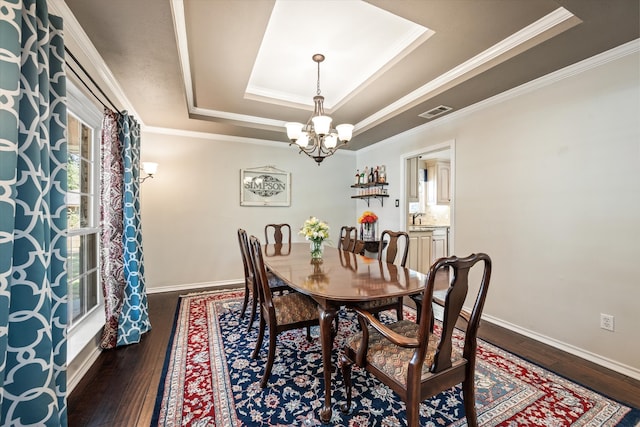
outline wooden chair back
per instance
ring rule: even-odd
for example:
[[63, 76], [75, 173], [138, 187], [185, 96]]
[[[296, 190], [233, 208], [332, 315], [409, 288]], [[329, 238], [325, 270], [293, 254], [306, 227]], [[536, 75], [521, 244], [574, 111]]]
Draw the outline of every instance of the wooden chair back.
[[389, 230], [384, 230], [381, 234], [378, 250], [378, 260], [383, 260], [389, 263], [397, 263], [396, 260], [399, 250], [401, 255], [399, 264], [404, 267], [407, 261], [409, 246], [409, 237], [408, 233], [401, 231], [396, 232]]
[[357, 228], [349, 226], [342, 226], [340, 230], [339, 242], [338, 243], [338, 248], [343, 250], [352, 252], [355, 244], [357, 240]]
[[[422, 305], [421, 321], [417, 324], [406, 320], [384, 325], [370, 313], [356, 307], [362, 332], [346, 345], [342, 360], [342, 364], [347, 394], [347, 403], [342, 410], [348, 410], [351, 402], [351, 388], [350, 369], [354, 361], [390, 387], [406, 402], [408, 427], [417, 427], [419, 420], [419, 403], [462, 382], [463, 402], [468, 426], [477, 427], [474, 379], [476, 362], [477, 332], [488, 290], [492, 266], [491, 260], [487, 254], [479, 253], [464, 258], [450, 257], [438, 259], [430, 268], [423, 293], [423, 299], [430, 302]], [[440, 333], [433, 333], [431, 325], [433, 299], [437, 273], [448, 268], [451, 279], [445, 295], [443, 320]], [[469, 283], [470, 277], [481, 277], [471, 314], [464, 315], [463, 305], [470, 288]], [[468, 319], [464, 336], [464, 344], [461, 351], [452, 342], [454, 328], [460, 316]], [[481, 269], [481, 274], [469, 274], [476, 269]], [[394, 369], [390, 370], [386, 363], [394, 363]]]
[[276, 244], [282, 244], [284, 243], [291, 244], [291, 228], [289, 224], [284, 223], [280, 224], [267, 224], [264, 229], [265, 237], [265, 244], [275, 243]]
[[357, 239], [356, 239], [352, 246], [351, 252], [362, 255], [364, 254], [365, 246], [365, 241]]
[[252, 266], [260, 297], [260, 322], [257, 341], [251, 358], [257, 359], [267, 327], [269, 331], [269, 341], [267, 361], [260, 385], [263, 389], [267, 385], [275, 359], [276, 349], [276, 338], [280, 332], [305, 327], [307, 328], [307, 340], [311, 339], [310, 326], [319, 325], [319, 315], [317, 304], [309, 297], [297, 292], [290, 292], [274, 295], [270, 286], [260, 242], [254, 235], [249, 238], [251, 252]]
[[244, 273], [245, 277], [252, 276], [253, 272], [251, 270], [249, 256], [250, 258], [248, 238], [246, 231], [240, 227], [237, 231], [238, 240], [241, 253], [241, 257], [243, 262]]
[[268, 273], [265, 265], [260, 240], [254, 236], [250, 236], [249, 240], [250, 254], [251, 261], [250, 266], [253, 270], [253, 275], [258, 293], [261, 309], [262, 311], [266, 308], [272, 312], [268, 316], [272, 315], [275, 316], [275, 311], [273, 304], [273, 295], [269, 283]]
[[254, 286], [253, 271], [251, 264], [248, 239], [246, 231], [240, 227], [237, 231], [238, 240], [241, 253], [241, 258], [243, 263], [245, 287], [245, 291], [243, 305], [241, 311], [241, 318], [245, 314], [249, 299], [249, 295], [255, 290]]

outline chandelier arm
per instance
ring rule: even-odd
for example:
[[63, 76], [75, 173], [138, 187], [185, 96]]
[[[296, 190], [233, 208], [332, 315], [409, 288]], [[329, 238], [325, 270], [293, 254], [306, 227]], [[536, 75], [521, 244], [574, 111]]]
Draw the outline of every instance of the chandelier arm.
[[328, 156], [315, 155], [311, 152], [308, 151], [301, 147], [298, 148], [300, 148], [299, 153], [303, 153], [314, 160], [319, 165], [325, 157], [327, 157]]

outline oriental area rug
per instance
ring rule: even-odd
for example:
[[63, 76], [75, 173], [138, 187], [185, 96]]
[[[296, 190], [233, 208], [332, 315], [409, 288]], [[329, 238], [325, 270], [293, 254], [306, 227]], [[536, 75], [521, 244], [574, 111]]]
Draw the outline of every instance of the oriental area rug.
[[[280, 333], [276, 358], [267, 387], [263, 390], [259, 385], [267, 355], [268, 332], [259, 359], [251, 359], [257, 336], [258, 321], [247, 334], [248, 313], [240, 319], [243, 291], [220, 291], [181, 296], [159, 388], [152, 426], [320, 426], [319, 411], [324, 401], [324, 386], [318, 327], [312, 328], [312, 340], [307, 342], [305, 329]], [[485, 426], [637, 426], [640, 421], [640, 410], [628, 407], [579, 385], [479, 339], [476, 375], [476, 403], [479, 425]], [[395, 393], [355, 365], [352, 374], [354, 398], [350, 414], [343, 414], [338, 407], [343, 401], [344, 384], [338, 368], [333, 376], [333, 415], [330, 425], [355, 427], [374, 426], [406, 426], [405, 407]], [[461, 387], [457, 386], [421, 403], [420, 426], [465, 426]], [[334, 349], [334, 360], [342, 347], [345, 338], [357, 332], [358, 324], [355, 313], [342, 311]], [[405, 306], [405, 319], [415, 319], [415, 310]]]

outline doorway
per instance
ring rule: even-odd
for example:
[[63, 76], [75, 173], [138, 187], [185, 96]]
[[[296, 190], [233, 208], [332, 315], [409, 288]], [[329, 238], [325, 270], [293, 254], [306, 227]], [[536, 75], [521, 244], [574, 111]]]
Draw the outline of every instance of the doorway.
[[[419, 227], [446, 227], [447, 233], [447, 255], [454, 254], [455, 204], [455, 141], [451, 140], [443, 143], [428, 146], [402, 155], [401, 166], [404, 172], [404, 202], [401, 206], [401, 223], [404, 230], [408, 232]], [[433, 186], [437, 184], [435, 164], [444, 167], [436, 172], [440, 174], [448, 167], [448, 173], [442, 180], [448, 177], [448, 181], [444, 187], [447, 192], [448, 203], [441, 197], [436, 197], [437, 191]]]

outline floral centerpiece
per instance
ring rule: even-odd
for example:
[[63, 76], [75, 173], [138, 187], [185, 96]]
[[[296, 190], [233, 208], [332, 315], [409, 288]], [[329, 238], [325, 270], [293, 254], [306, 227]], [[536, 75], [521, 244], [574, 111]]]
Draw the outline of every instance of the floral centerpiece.
[[372, 241], [376, 239], [375, 225], [379, 217], [374, 213], [370, 211], [366, 211], [358, 218], [358, 222], [360, 225], [360, 235], [362, 240]]
[[311, 241], [311, 257], [314, 259], [318, 259], [322, 257], [322, 243], [329, 238], [329, 226], [324, 222], [315, 217], [311, 217], [305, 221], [298, 234], [304, 235], [306, 240]]

